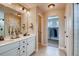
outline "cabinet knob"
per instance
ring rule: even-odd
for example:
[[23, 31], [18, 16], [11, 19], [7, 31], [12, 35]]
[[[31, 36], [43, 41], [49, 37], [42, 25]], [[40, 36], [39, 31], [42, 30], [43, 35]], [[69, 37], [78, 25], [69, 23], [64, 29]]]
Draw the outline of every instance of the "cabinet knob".
[[25, 41], [22, 42], [25, 43]]
[[25, 52], [24, 50], [23, 53]]
[[67, 35], [66, 37], [68, 37]]
[[27, 45], [29, 45], [28, 42]]
[[20, 50], [20, 48], [17, 49]]
[[25, 48], [25, 46], [22, 47]]

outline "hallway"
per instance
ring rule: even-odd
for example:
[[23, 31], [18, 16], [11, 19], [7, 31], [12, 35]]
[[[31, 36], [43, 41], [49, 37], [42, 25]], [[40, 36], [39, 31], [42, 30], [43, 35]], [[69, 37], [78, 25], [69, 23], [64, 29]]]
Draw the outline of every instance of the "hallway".
[[32, 56], [59, 56], [59, 51], [57, 43], [53, 43], [52, 45], [52, 43], [48, 43], [48, 46], [47, 47], [43, 46], [39, 46], [39, 51], [38, 52], [33, 54]]
[[57, 40], [49, 40], [48, 38], [48, 46], [54, 47], [58, 48], [59, 46], [59, 41]]

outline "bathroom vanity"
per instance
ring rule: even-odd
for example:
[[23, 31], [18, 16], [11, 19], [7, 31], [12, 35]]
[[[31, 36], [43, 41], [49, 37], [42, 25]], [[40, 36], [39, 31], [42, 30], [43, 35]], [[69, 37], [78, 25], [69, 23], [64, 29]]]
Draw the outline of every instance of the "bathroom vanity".
[[[35, 37], [35, 35], [33, 31], [33, 25], [31, 22], [31, 26], [30, 26], [28, 21], [26, 20], [30, 20], [26, 17], [29, 16], [23, 13], [15, 11], [17, 10], [12, 10], [11, 8], [7, 8], [2, 6], [0, 6], [0, 56], [30, 56], [34, 51], [35, 53], [35, 47], [36, 49], [35, 44], [36, 46], [35, 40], [36, 42]], [[31, 33], [29, 32], [32, 31]], [[28, 35], [29, 34], [31, 35]]]
[[[0, 56], [30, 56], [34, 51], [35, 53], [35, 35], [32, 35], [28, 36], [23, 37], [25, 36], [23, 36], [19, 38], [15, 39], [6, 40], [2, 41], [0, 41]], [[6, 38], [4, 39], [8, 39], [10, 38]]]

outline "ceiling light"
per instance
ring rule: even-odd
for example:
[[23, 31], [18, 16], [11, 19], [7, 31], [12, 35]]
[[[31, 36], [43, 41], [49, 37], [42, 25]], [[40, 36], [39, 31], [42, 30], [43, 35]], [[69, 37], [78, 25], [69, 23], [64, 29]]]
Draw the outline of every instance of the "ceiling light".
[[50, 4], [49, 3], [48, 8], [52, 8], [56, 5], [54, 4]]

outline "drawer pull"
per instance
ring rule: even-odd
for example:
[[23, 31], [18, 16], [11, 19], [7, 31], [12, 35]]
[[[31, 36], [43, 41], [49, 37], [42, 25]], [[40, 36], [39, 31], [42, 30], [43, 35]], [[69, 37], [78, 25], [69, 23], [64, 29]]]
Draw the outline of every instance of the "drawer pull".
[[24, 50], [23, 53], [25, 52]]
[[25, 48], [25, 46], [22, 47]]
[[68, 37], [67, 35], [66, 37]]
[[25, 41], [22, 42], [25, 43]]
[[20, 48], [17, 49], [20, 50]]
[[28, 42], [27, 45], [29, 45]]

